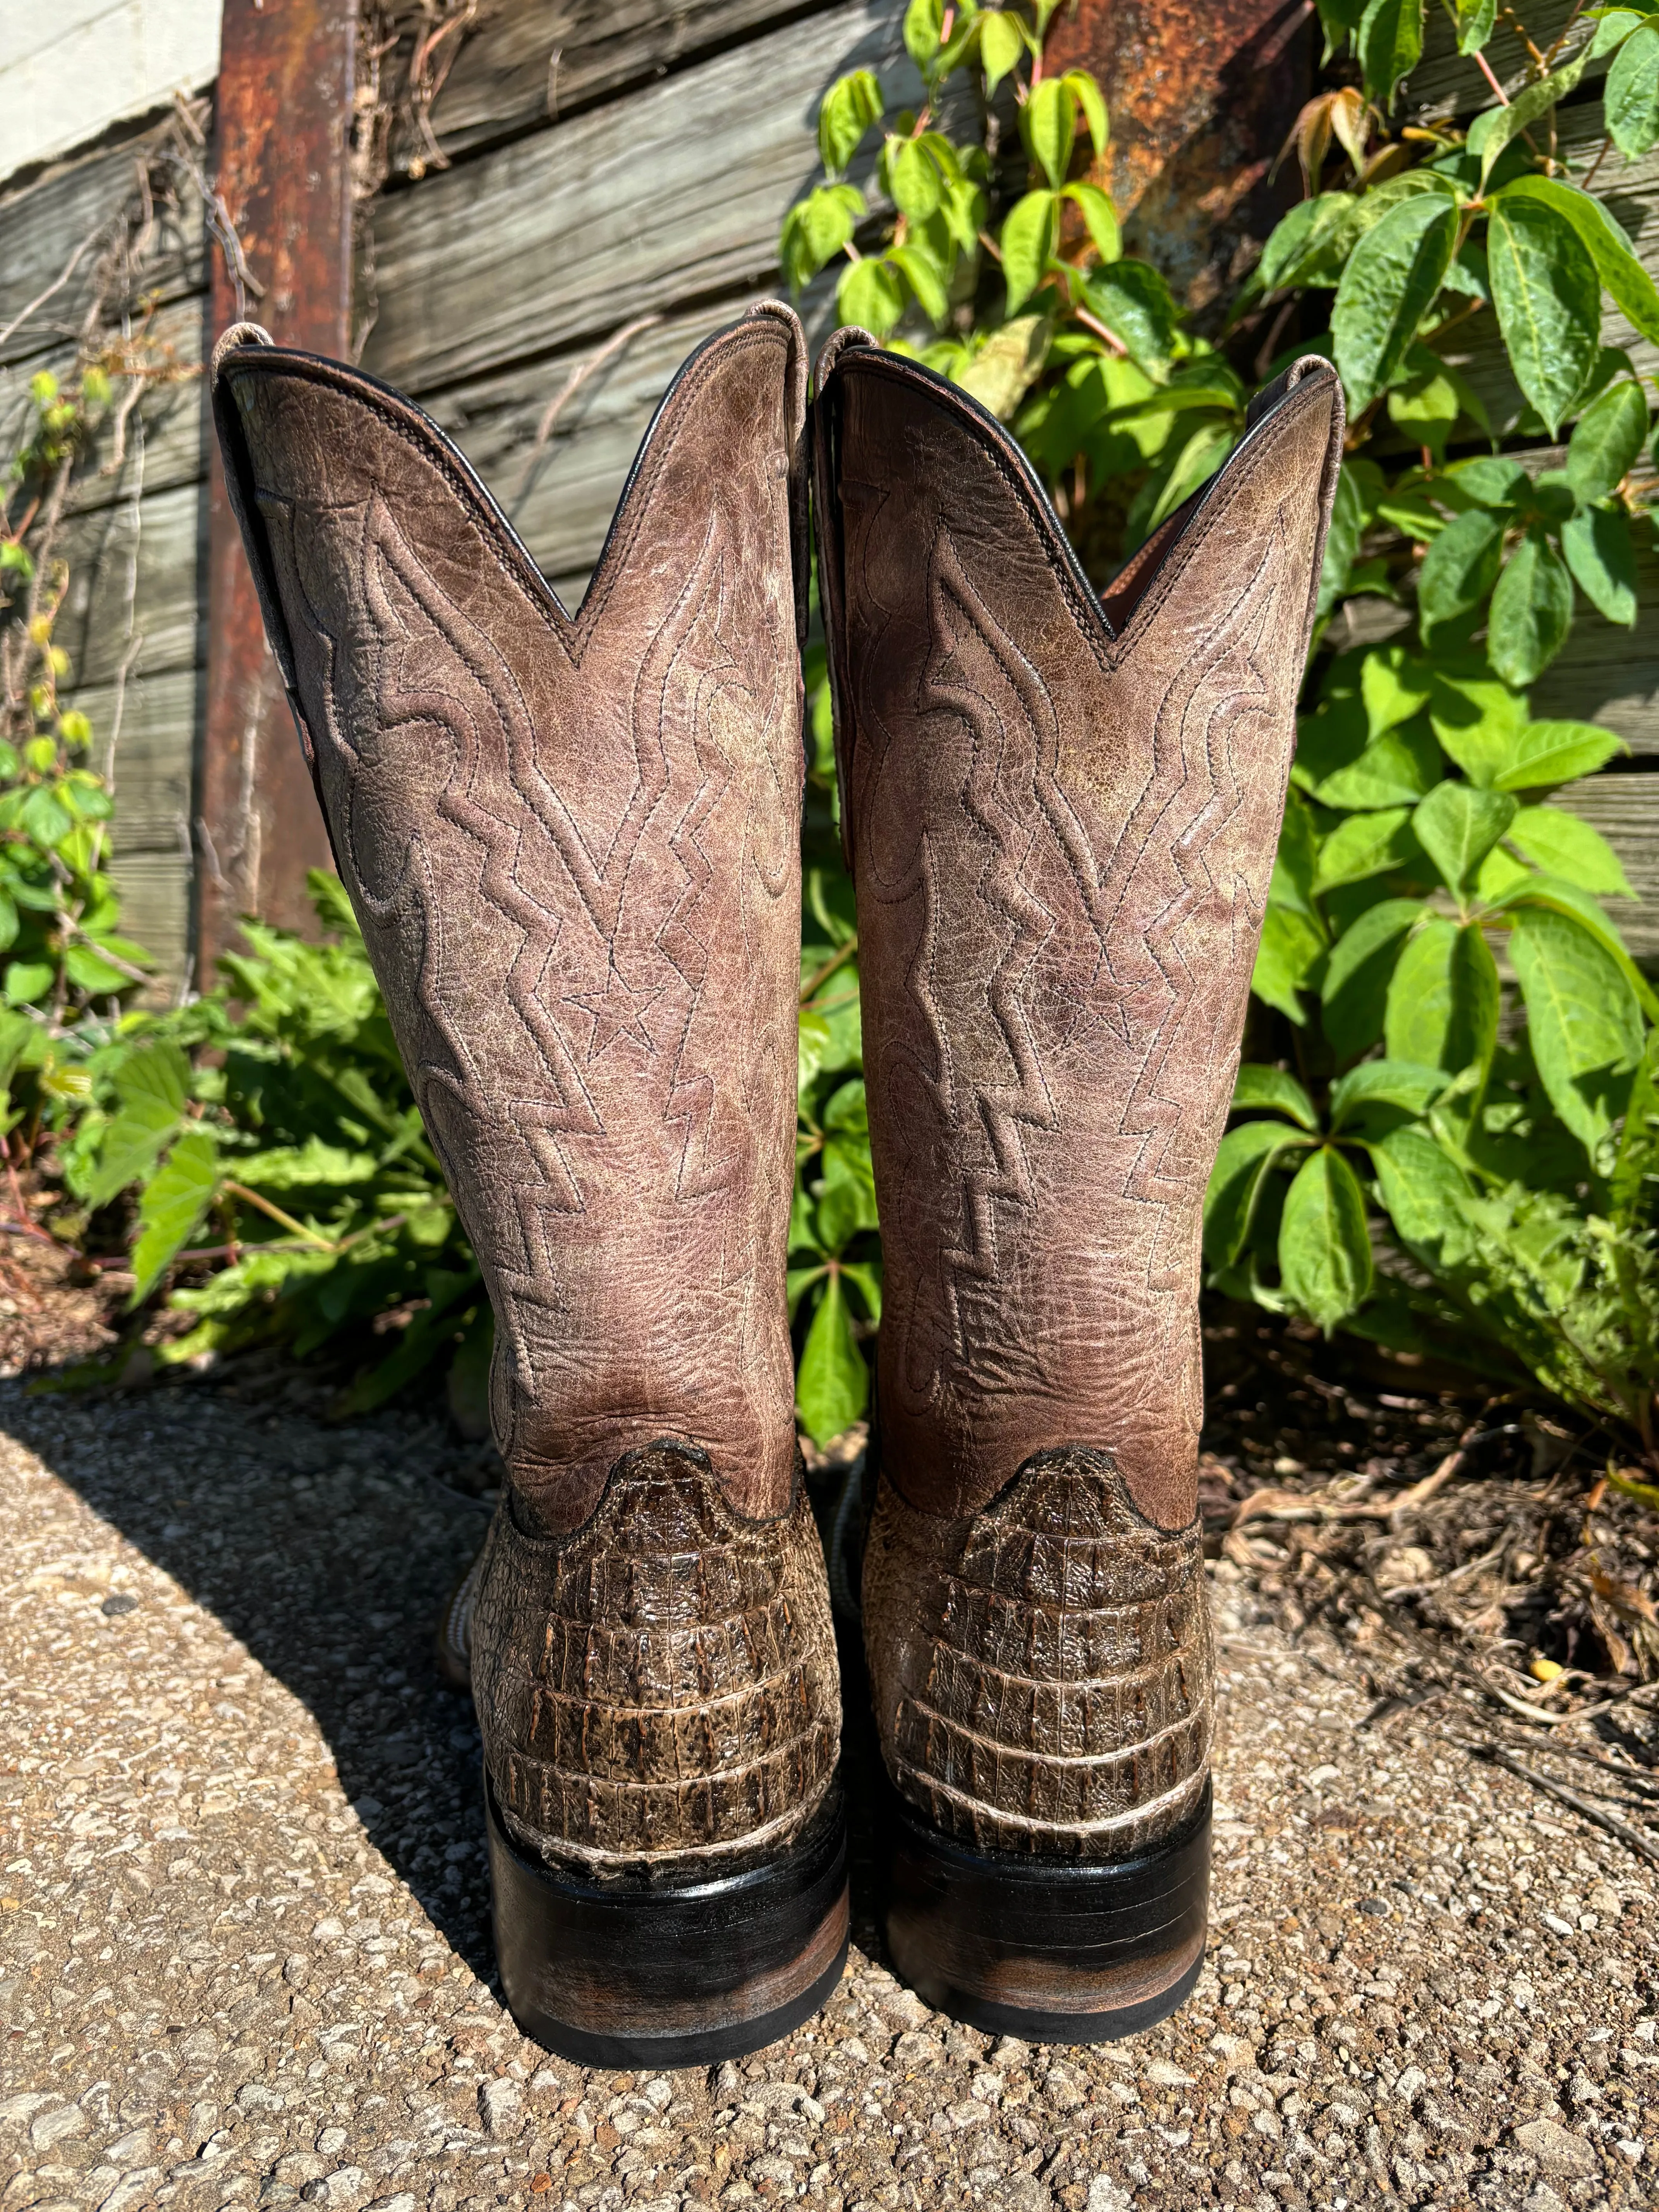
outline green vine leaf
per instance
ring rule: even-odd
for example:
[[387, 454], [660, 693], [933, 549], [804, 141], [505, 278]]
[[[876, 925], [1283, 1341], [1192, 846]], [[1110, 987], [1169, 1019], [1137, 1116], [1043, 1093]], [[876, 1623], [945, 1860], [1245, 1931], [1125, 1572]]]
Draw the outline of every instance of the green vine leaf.
[[1595, 264], [1574, 222], [1553, 202], [1520, 195], [1510, 186], [1494, 199], [1489, 217], [1488, 252], [1495, 307], [1518, 384], [1553, 435], [1589, 383], [1600, 356], [1601, 287]]
[[1361, 411], [1384, 389], [1402, 364], [1421, 320], [1437, 296], [1455, 246], [1459, 218], [1455, 205], [1436, 195], [1422, 195], [1397, 204], [1358, 241], [1339, 284], [1331, 324], [1334, 353], [1353, 410]]

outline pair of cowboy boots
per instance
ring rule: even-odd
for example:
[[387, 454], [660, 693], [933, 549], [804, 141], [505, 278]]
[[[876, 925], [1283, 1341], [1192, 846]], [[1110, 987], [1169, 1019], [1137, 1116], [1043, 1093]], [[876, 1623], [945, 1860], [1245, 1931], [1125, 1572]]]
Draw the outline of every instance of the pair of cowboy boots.
[[228, 481], [307, 761], [416, 1095], [486, 1279], [497, 1321], [491, 1413], [509, 1476], [481, 1567], [471, 1629], [501, 1974], [513, 2012], [531, 2035], [590, 2063], [706, 2064], [783, 2034], [823, 2002], [842, 1972], [848, 1930], [838, 1675], [823, 1559], [800, 1476], [784, 1277], [795, 1115], [808, 440], [848, 857], [856, 881], [865, 1057], [886, 1271], [863, 1599], [867, 1664], [890, 1796], [882, 1826], [884, 1929], [895, 1966], [927, 2001], [986, 2027], [1048, 2041], [1119, 2036], [1171, 2010], [1200, 1970], [1207, 1893], [1211, 1662], [1194, 1486], [1201, 1390], [1197, 1304], [1201, 1200], [1225, 1116], [1292, 747], [1293, 714], [1340, 445], [1340, 391], [1324, 362], [1301, 362], [1260, 398], [1241, 447], [1099, 598], [1009, 434], [939, 376], [843, 330], [821, 358], [809, 422], [804, 334], [787, 308], [763, 306], [692, 354], [648, 429], [580, 609], [568, 614], [464, 458], [420, 411], [369, 377], [236, 327], [215, 352], [214, 404]]

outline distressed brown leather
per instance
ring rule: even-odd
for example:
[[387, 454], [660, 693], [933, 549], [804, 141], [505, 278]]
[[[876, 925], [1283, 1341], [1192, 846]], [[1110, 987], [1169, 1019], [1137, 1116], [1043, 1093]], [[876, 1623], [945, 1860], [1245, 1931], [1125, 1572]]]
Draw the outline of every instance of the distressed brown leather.
[[1293, 745], [1295, 708], [1340, 440], [1340, 388], [1327, 363], [1308, 364], [1190, 511], [1114, 625], [1099, 605], [1018, 449], [996, 422], [926, 368], [842, 335], [818, 381], [819, 518], [848, 837], [857, 888], [865, 1067], [885, 1264], [878, 1401], [885, 1465], [913, 1504], [951, 1516], [979, 1510], [1038, 1451], [1080, 1443], [1111, 1452], [1139, 1510], [1167, 1528], [1192, 1519], [1202, 1395], [1197, 1310], [1202, 1198], [1225, 1118]]
[[983, 1849], [1094, 1858], [1125, 1856], [1170, 1833], [1198, 1808], [1212, 1739], [1212, 1657], [1199, 1525], [1169, 1533], [1138, 1515], [1107, 1454], [1074, 1449], [1037, 1455], [992, 1504], [977, 1514], [946, 1519], [918, 1510], [884, 1477], [866, 1542], [863, 1595], [878, 1730], [890, 1771], [902, 1792], [943, 1828]]
[[471, 1677], [498, 1802], [509, 1828], [550, 1857], [599, 1874], [697, 1856], [725, 1872], [789, 1840], [803, 1826], [832, 1778], [839, 1749], [839, 1682], [822, 1552], [804, 1487], [798, 1482], [783, 1516], [763, 1521], [734, 1511], [704, 1455], [672, 1443], [627, 1455], [612, 1473], [599, 1510], [575, 1533], [550, 1538], [526, 1526], [508, 1492], [491, 1528], [471, 1633]]
[[793, 1384], [782, 1274], [793, 1167], [801, 745], [793, 487], [801, 456], [804, 375], [799, 325], [782, 309], [752, 315], [695, 354], [648, 433], [580, 611], [568, 617], [459, 453], [415, 407], [351, 368], [276, 348], [237, 347], [218, 363], [216, 410], [276, 653], [289, 688], [334, 845], [424, 1120], [483, 1268], [498, 1321], [491, 1414], [514, 1485], [552, 1532], [580, 1523], [620, 1456], [668, 1434], [696, 1441], [743, 1510], [775, 1515], [787, 1504], [794, 1459]]
[[885, 1758], [905, 1794], [955, 1832], [1004, 1848], [1110, 1856], [1165, 1833], [1196, 1804], [1207, 1753], [1209, 1660], [1199, 1571], [1195, 1475], [1202, 1399], [1198, 1303], [1202, 1200], [1228, 1107], [1293, 745], [1294, 714], [1342, 441], [1340, 386], [1326, 362], [1300, 362], [1256, 406], [1240, 449], [1099, 599], [1016, 445], [996, 421], [929, 371], [843, 331], [817, 368], [816, 507], [847, 846], [857, 889], [865, 1070], [885, 1264], [878, 1395], [882, 1483], [866, 1563], [865, 1634]]
[[358, 372], [234, 331], [215, 356], [215, 408], [228, 482], [332, 842], [424, 1120], [483, 1270], [497, 1321], [491, 1415], [511, 1478], [477, 1597], [472, 1672], [489, 1769], [509, 1821], [547, 1855], [599, 1868], [767, 1849], [810, 1817], [836, 1761], [840, 1710], [822, 1555], [798, 1486], [784, 1260], [793, 1166], [803, 757], [798, 642], [804, 619], [804, 339], [792, 313], [759, 309], [692, 355], [647, 433], [581, 607], [567, 614], [464, 459], [416, 407]]

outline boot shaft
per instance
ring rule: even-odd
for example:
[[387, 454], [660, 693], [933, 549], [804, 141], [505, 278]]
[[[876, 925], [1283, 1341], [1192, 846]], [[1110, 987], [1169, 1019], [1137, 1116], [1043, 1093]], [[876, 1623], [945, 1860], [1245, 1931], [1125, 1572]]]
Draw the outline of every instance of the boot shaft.
[[759, 310], [696, 352], [659, 407], [580, 611], [568, 615], [462, 456], [414, 406], [351, 368], [264, 345], [234, 344], [216, 357], [215, 406], [230, 487], [319, 798], [420, 1108], [487, 1280], [498, 1324], [491, 1412], [514, 1483], [550, 1533], [584, 1521], [618, 1458], [667, 1435], [699, 1446], [739, 1510], [776, 1514], [787, 1505], [793, 1464], [793, 1374], [782, 1279], [793, 1169], [802, 751], [798, 641], [804, 613], [804, 342], [787, 309]]
[[878, 1393], [883, 1464], [909, 1504], [935, 1516], [974, 1515], [1036, 1453], [1082, 1445], [1111, 1455], [1139, 1510], [1166, 1529], [1192, 1520], [1202, 1390], [1197, 1314], [1202, 1198], [1225, 1119], [1293, 746], [1294, 711], [1341, 446], [1340, 387], [1326, 363], [1304, 362], [1264, 398], [1238, 452], [1133, 561], [1102, 605], [1012, 437], [981, 408], [922, 368], [843, 331], [819, 365], [817, 503], [846, 838], [858, 892], [865, 1059], [885, 1264]]

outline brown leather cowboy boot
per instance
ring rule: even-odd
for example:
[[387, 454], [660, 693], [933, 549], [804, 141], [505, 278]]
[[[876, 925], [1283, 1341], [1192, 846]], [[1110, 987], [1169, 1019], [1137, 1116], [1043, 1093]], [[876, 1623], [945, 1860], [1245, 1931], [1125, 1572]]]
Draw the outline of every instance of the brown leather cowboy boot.
[[1085, 578], [1036, 477], [1003, 426], [939, 376], [843, 331], [817, 369], [816, 506], [848, 855], [856, 879], [866, 1075], [884, 1256], [874, 1506], [863, 1572], [866, 1644], [879, 1739], [893, 1784], [885, 1931], [896, 1966], [927, 2001], [993, 2030], [1047, 2041], [1109, 2039], [1152, 2023], [1183, 1998], [1201, 1966], [1207, 1897], [1212, 1668], [1195, 1480], [1202, 1394], [1198, 1311], [1201, 1203], [1226, 1115], [1292, 750], [1295, 708], [1342, 437], [1340, 386], [1326, 362], [1303, 361], [1255, 404], [1249, 431], [1224, 470], [1160, 530], [1102, 600]]
[[509, 1478], [484, 1556], [471, 1641], [471, 1680], [483, 1733], [497, 1950], [509, 2004], [526, 2031], [585, 2063], [659, 2067], [706, 2063], [767, 2043], [811, 2014], [841, 1974], [847, 1931], [837, 1673], [822, 1553], [799, 1477], [783, 1267], [793, 1175], [799, 945], [798, 835], [803, 773], [798, 638], [804, 611], [804, 339], [787, 309], [762, 308], [708, 343], [685, 364], [647, 435], [580, 610], [567, 614], [465, 459], [416, 408], [351, 368], [277, 348], [251, 325], [228, 331], [214, 356], [214, 404], [225, 470], [303, 747], [416, 1095], [485, 1278], [497, 1322], [492, 1417]]

